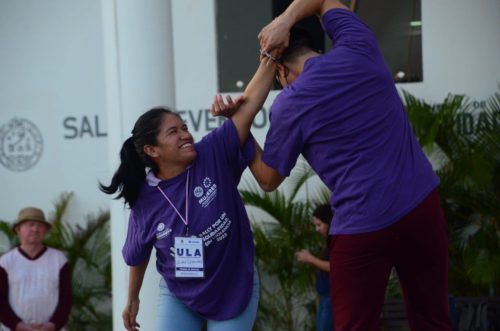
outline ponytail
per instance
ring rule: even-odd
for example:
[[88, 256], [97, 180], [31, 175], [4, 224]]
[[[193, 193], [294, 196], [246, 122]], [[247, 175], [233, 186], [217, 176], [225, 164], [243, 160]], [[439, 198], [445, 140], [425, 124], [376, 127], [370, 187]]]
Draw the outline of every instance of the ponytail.
[[129, 137], [124, 143], [120, 151], [120, 164], [112, 178], [110, 185], [106, 186], [101, 183], [99, 185], [102, 192], [109, 194], [113, 194], [118, 191], [119, 193], [116, 197], [116, 199], [124, 198], [126, 204], [132, 207], [137, 199], [141, 187], [145, 181], [146, 174], [144, 165], [134, 146], [133, 138]]

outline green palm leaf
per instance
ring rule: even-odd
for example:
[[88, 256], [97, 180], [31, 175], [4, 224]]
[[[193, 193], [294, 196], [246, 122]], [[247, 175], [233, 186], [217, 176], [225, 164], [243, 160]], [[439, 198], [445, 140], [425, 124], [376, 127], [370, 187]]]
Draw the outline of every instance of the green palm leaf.
[[[450, 95], [439, 105], [432, 106], [403, 91], [407, 112], [419, 142], [437, 166], [437, 172], [441, 180], [440, 190], [452, 240], [451, 257], [450, 289], [462, 295], [490, 294], [500, 287], [499, 271], [500, 247], [500, 93], [496, 92], [487, 102], [487, 109], [478, 114], [476, 110], [472, 109], [471, 102], [464, 96]], [[462, 126], [465, 119], [478, 119], [473, 131], [465, 134]]]
[[[310, 222], [311, 209], [317, 204], [309, 196], [313, 196], [323, 203], [329, 194], [323, 190], [315, 190], [312, 194], [305, 189], [307, 182], [313, 175], [310, 168], [299, 168], [288, 182], [287, 191], [281, 189], [271, 193], [262, 192], [254, 182], [245, 182], [240, 192], [245, 204], [258, 209], [261, 214], [257, 217], [252, 217], [252, 226], [254, 234], [257, 266], [261, 275], [261, 297], [255, 330], [314, 330], [315, 299], [314, 280], [314, 271], [309, 267], [296, 262], [294, 254], [298, 249], [307, 248], [318, 255], [322, 244]], [[305, 199], [301, 198], [301, 192], [305, 192]]]

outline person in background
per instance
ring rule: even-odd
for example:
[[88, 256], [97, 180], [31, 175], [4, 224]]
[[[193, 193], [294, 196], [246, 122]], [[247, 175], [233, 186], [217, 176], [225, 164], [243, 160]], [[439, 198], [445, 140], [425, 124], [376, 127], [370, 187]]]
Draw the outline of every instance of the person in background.
[[328, 233], [333, 216], [330, 204], [325, 204], [317, 207], [314, 211], [312, 217], [312, 221], [316, 231], [325, 241], [320, 257], [313, 256], [308, 250], [303, 249], [295, 253], [297, 261], [311, 265], [317, 269], [316, 284], [316, 288], [319, 299], [319, 303], [316, 318], [316, 331], [329, 331], [334, 330], [331, 310], [330, 291], [329, 276], [330, 268], [328, 244]]
[[62, 329], [68, 322], [72, 304], [72, 281], [71, 272], [66, 256], [60, 251], [43, 245], [44, 238], [52, 225], [47, 221], [42, 210], [32, 207], [27, 207], [20, 211], [16, 222], [13, 226], [13, 230], [19, 238], [20, 245], [0, 257], [0, 322], [12, 331], [53, 331]]

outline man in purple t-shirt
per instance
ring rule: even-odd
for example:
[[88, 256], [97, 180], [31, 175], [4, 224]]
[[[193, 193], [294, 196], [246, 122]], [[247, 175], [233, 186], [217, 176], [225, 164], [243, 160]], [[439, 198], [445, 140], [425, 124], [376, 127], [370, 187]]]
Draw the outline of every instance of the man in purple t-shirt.
[[[415, 138], [390, 73], [385, 64], [372, 31], [337, 0], [296, 0], [278, 17], [260, 32], [261, 51], [277, 64], [277, 80], [285, 87], [272, 104], [270, 115], [270, 126], [263, 152], [258, 148], [250, 168], [262, 188], [268, 192], [276, 189], [294, 166], [301, 153], [332, 192], [331, 204], [336, 216], [331, 225], [331, 292], [336, 330], [377, 330], [386, 287], [391, 269], [396, 268], [404, 293], [410, 325], [416, 330], [451, 330], [447, 302], [447, 229], [436, 190], [439, 180]], [[324, 29], [332, 41], [332, 50], [323, 55], [312, 49], [306, 35], [291, 28], [298, 20], [314, 14], [320, 15]], [[218, 104], [224, 110], [225, 104]]]

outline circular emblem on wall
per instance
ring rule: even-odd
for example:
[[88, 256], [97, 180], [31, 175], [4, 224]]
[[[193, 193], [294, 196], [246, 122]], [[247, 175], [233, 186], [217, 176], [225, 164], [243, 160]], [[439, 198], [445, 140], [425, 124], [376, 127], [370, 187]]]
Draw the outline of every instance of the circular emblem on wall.
[[196, 186], [193, 193], [195, 194], [193, 195], [197, 198], [201, 197], [203, 194], [204, 193], [202, 188], [200, 186]]
[[0, 163], [10, 170], [15, 171], [26, 171], [33, 167], [39, 160], [42, 154], [43, 148], [43, 139], [40, 131], [31, 121], [24, 119], [17, 119], [15, 118], [0, 127]]

